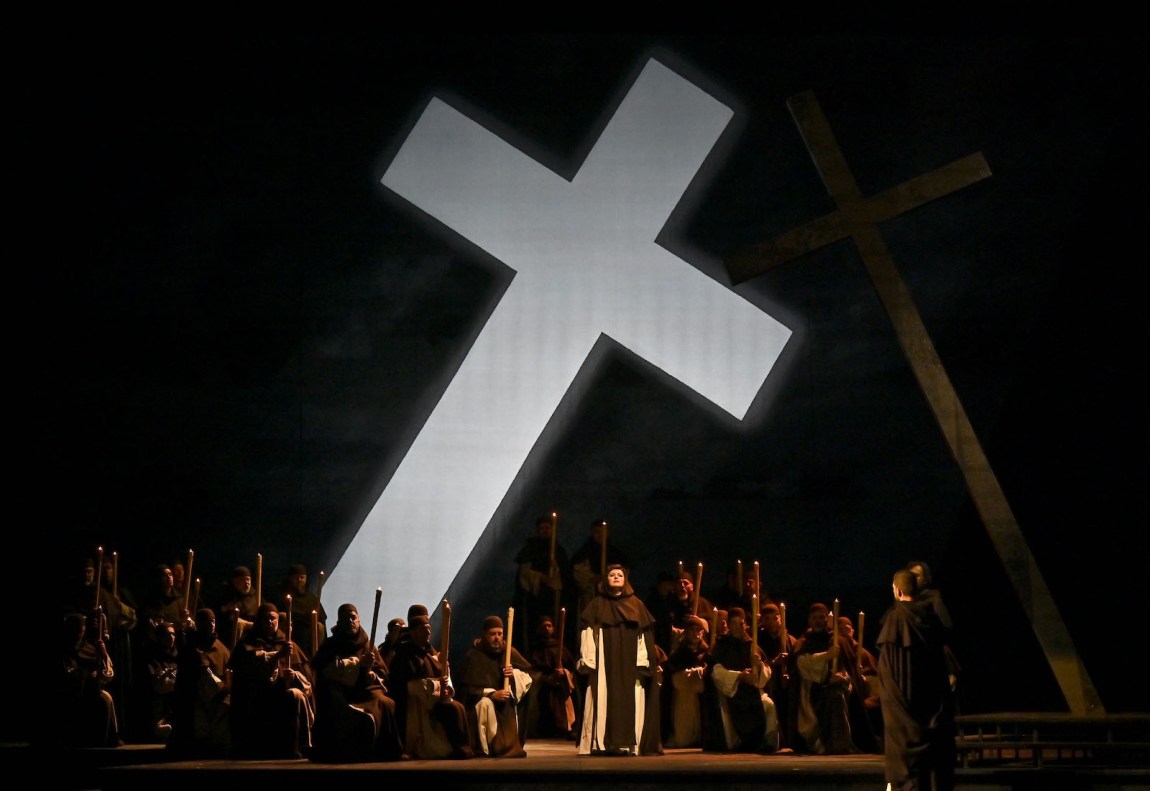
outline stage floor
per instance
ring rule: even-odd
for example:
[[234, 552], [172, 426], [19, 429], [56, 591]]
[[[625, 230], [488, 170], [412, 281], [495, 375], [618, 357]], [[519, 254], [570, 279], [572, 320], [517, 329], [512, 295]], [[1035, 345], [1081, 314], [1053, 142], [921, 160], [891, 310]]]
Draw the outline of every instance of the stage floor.
[[[577, 791], [594, 785], [641, 791], [670, 791], [721, 788], [730, 791], [810, 789], [880, 790], [886, 786], [881, 755], [818, 756], [791, 754], [774, 755], [705, 753], [697, 749], [667, 749], [663, 756], [617, 757], [579, 756], [572, 741], [534, 740], [527, 744], [527, 757], [519, 759], [423, 760], [384, 763], [322, 764], [305, 760], [168, 760], [162, 745], [128, 745], [119, 748], [56, 754], [29, 748], [22, 754], [33, 777], [42, 778], [52, 788], [70, 788], [88, 791], [150, 791], [195, 788], [200, 791], [257, 783], [262, 787], [290, 788], [301, 782], [310, 787], [346, 786], [354, 783], [415, 784], [436, 789], [545, 789]], [[1040, 768], [1021, 761], [957, 769], [957, 789], [1016, 790], [1058, 789], [1124, 791], [1150, 789], [1150, 769], [1144, 767], [1081, 765], [1048, 765]], [[15, 769], [15, 760], [5, 760], [6, 768]]]

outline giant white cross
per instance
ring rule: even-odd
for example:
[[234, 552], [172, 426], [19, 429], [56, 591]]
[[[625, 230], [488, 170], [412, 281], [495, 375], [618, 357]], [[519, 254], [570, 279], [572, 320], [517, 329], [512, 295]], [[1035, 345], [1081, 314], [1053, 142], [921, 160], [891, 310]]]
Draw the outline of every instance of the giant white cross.
[[382, 619], [406, 614], [409, 604], [420, 602], [434, 609], [467, 559], [597, 340], [604, 333], [742, 420], [789, 337], [791, 331], [739, 295], [656, 244], [655, 239], [731, 117], [731, 109], [653, 59], [646, 64], [572, 181], [562, 178], [440, 100], [432, 99], [381, 180], [384, 185], [515, 270], [514, 278], [459, 369], [325, 585], [325, 601], [363, 606], [382, 585]]

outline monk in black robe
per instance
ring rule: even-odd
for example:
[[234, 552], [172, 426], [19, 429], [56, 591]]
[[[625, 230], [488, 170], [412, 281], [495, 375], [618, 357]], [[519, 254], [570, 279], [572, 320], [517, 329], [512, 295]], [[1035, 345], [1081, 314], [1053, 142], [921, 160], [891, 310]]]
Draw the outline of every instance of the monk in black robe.
[[229, 668], [232, 672], [232, 692], [230, 712], [231, 733], [235, 757], [254, 759], [303, 758], [304, 752], [311, 749], [311, 732], [314, 721], [314, 705], [311, 669], [299, 647], [279, 630], [279, 612], [274, 604], [264, 603], [258, 608], [253, 626], [236, 646], [229, 659]]
[[231, 652], [218, 638], [216, 615], [210, 608], [200, 608], [196, 614], [193, 628], [181, 632], [177, 661], [178, 665], [173, 704], [173, 733], [167, 744], [169, 750], [181, 757], [226, 757], [231, 749], [230, 712], [230, 679], [227, 669]]
[[390, 690], [397, 703], [397, 712], [406, 758], [433, 759], [439, 758], [468, 759], [475, 757], [475, 751], [471, 745], [470, 727], [464, 705], [456, 698], [447, 658], [431, 645], [431, 627], [427, 608], [421, 604], [409, 607], [407, 632], [397, 642], [394, 654], [388, 665]]
[[[326, 638], [328, 619], [318, 594], [308, 589], [308, 573], [305, 564], [294, 563], [289, 566], [277, 605], [281, 613], [281, 621], [290, 612], [295, 625], [294, 638], [307, 657], [314, 657], [316, 651]], [[314, 612], [315, 628], [311, 625]]]
[[581, 614], [582, 628], [577, 669], [588, 678], [579, 754], [642, 755], [663, 754], [658, 689], [659, 655], [654, 636], [655, 620], [628, 583], [624, 567], [618, 564], [608, 566], [605, 580], [596, 596]]
[[766, 691], [772, 672], [761, 651], [752, 639], [744, 610], [733, 606], [729, 611], [729, 633], [717, 638], [705, 678], [705, 699], [708, 727], [704, 735], [704, 749], [723, 752], [774, 752], [778, 747], [779, 726], [775, 704]]
[[114, 678], [115, 672], [106, 644], [106, 622], [100, 610], [90, 610], [88, 614], [72, 613], [64, 617], [62, 629], [62, 664], [55, 691], [58, 695], [57, 708], [61, 716], [63, 743], [70, 747], [116, 747], [123, 743], [119, 735], [116, 713], [112, 697], [106, 688]]
[[572, 607], [575, 603], [575, 587], [568, 553], [553, 534], [555, 527], [550, 516], [541, 516], [536, 521], [536, 533], [527, 539], [514, 558], [517, 568], [513, 605], [517, 620], [528, 628], [517, 630], [513, 637], [516, 646], [521, 648], [525, 655], [536, 649], [535, 636], [529, 627], [544, 615], [557, 616], [560, 607]]
[[402, 747], [396, 715], [396, 702], [387, 695], [384, 680], [386, 672], [383, 662], [360, 623], [357, 608], [351, 603], [340, 605], [331, 636], [322, 643], [312, 662], [315, 681], [316, 716], [313, 731], [313, 750], [310, 756], [314, 761], [337, 762], [393, 761], [401, 759]]
[[879, 673], [882, 683], [881, 703], [884, 729], [884, 757], [887, 781], [892, 789], [906, 791], [921, 789], [953, 790], [956, 755], [953, 697], [945, 647], [948, 642], [945, 628], [931, 603], [916, 597], [917, 582], [912, 572], [901, 570], [894, 575], [892, 586], [895, 602], [883, 616], [877, 640]]
[[504, 626], [501, 617], [493, 615], [484, 620], [481, 633], [465, 656], [460, 676], [461, 698], [467, 710], [473, 747], [476, 753], [493, 757], [525, 757], [524, 736], [518, 715], [519, 705], [524, 702], [533, 685], [529, 662], [512, 647], [509, 658], [504, 640]]
[[[535, 682], [534, 707], [530, 707], [528, 716], [534, 717], [528, 728], [528, 733], [547, 738], [575, 739], [573, 727], [576, 721], [577, 686], [573, 673], [576, 663], [574, 655], [564, 644], [551, 615], [542, 615], [537, 622], [535, 648], [530, 655], [532, 667], [531, 673]], [[534, 732], [529, 728], [531, 723], [535, 726]]]

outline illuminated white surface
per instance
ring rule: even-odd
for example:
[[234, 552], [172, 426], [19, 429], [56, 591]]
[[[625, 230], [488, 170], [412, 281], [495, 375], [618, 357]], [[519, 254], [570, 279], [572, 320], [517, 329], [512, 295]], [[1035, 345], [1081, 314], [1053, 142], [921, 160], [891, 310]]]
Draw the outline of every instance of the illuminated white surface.
[[404, 615], [413, 601], [435, 608], [477, 542], [597, 339], [605, 333], [741, 420], [782, 350], [791, 332], [754, 305], [653, 242], [733, 114], [730, 109], [653, 59], [646, 65], [572, 182], [568, 182], [438, 99], [431, 101], [385, 174], [381, 183], [514, 269], [514, 279], [410, 449], [324, 586], [326, 601], [370, 606], [377, 586], [383, 586], [381, 619]]

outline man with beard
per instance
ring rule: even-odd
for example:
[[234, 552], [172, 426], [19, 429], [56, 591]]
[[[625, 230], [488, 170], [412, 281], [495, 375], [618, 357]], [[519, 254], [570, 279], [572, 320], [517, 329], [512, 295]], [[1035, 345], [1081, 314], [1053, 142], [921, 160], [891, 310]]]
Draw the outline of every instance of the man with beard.
[[[62, 628], [62, 667], [57, 681], [58, 707], [61, 717], [64, 744], [71, 747], [116, 747], [123, 743], [120, 737], [115, 707], [112, 697], [106, 688], [115, 677], [115, 670], [105, 642], [106, 632], [105, 620], [101, 610], [89, 609], [86, 613], [71, 613], [64, 616]], [[45, 741], [56, 736], [54, 732], [44, 734]]]
[[886, 777], [890, 788], [905, 791], [928, 789], [947, 791], [954, 788], [955, 752], [954, 704], [946, 653], [948, 627], [942, 622], [937, 610], [928, 599], [918, 596], [917, 581], [913, 573], [904, 569], [893, 574], [892, 589], [895, 601], [883, 616], [877, 641], [879, 674], [883, 681], [881, 698], [884, 732], [884, 757]]
[[676, 649], [668, 658], [664, 666], [665, 676], [670, 681], [662, 686], [663, 696], [662, 704], [667, 706], [669, 713], [665, 726], [668, 737], [666, 743], [668, 747], [685, 748], [702, 746], [703, 723], [704, 719], [701, 698], [704, 691], [704, 678], [709, 665], [708, 644], [702, 639], [708, 628], [707, 621], [695, 616], [689, 616], [686, 620], [682, 637]]
[[779, 726], [779, 752], [791, 752], [792, 735], [788, 726], [790, 721], [788, 705], [790, 701], [790, 659], [797, 641], [795, 637], [784, 630], [781, 607], [773, 602], [767, 602], [760, 607], [760, 623], [757, 643], [771, 672], [766, 691], [775, 703]]
[[481, 633], [465, 656], [460, 676], [462, 700], [467, 709], [473, 747], [477, 753], [493, 757], [526, 757], [517, 709], [532, 687], [529, 663], [518, 651], [504, 643], [504, 623], [498, 615], [491, 615], [483, 621]]
[[574, 656], [566, 646], [557, 631], [554, 619], [549, 615], [542, 615], [537, 622], [535, 648], [531, 654], [532, 674], [537, 690], [535, 697], [536, 706], [529, 708], [529, 712], [534, 711], [534, 724], [538, 735], [545, 738], [575, 739], [573, 727], [576, 721], [575, 697], [577, 689], [573, 673], [576, 663]]
[[582, 627], [577, 670], [589, 678], [578, 754], [625, 755], [663, 755], [657, 675], [659, 655], [654, 636], [655, 619], [631, 588], [622, 564], [610, 564], [596, 596], [581, 614]]
[[310, 749], [314, 713], [311, 672], [299, 647], [279, 631], [279, 612], [274, 604], [264, 603], [258, 608], [252, 628], [238, 643], [231, 656], [229, 666], [233, 673], [231, 728], [236, 757], [253, 759], [302, 758], [304, 751]]
[[240, 565], [234, 568], [228, 581], [224, 584], [217, 611], [220, 617], [220, 635], [225, 644], [234, 650], [247, 631], [252, 627], [258, 610], [263, 603], [259, 594], [253, 584], [252, 573], [247, 566]]
[[210, 608], [202, 608], [196, 611], [194, 628], [180, 633], [181, 643], [177, 657], [177, 671], [173, 707], [173, 730], [167, 748], [182, 757], [225, 757], [231, 749], [230, 710], [230, 674], [227, 669], [231, 651], [218, 639], [216, 615]]
[[852, 741], [863, 753], [882, 754], [882, 729], [877, 660], [856, 638], [853, 623], [848, 616], [839, 616], [839, 636], [841, 652], [840, 665], [851, 677], [848, 705]]
[[775, 704], [765, 691], [772, 672], [751, 637], [744, 610], [739, 607], [731, 607], [728, 612], [729, 633], [718, 638], [710, 658], [710, 670], [707, 676], [708, 718], [709, 726], [704, 745], [709, 749], [722, 752], [773, 752], [777, 750], [779, 726]]
[[851, 676], [841, 665], [841, 647], [833, 643], [832, 632], [828, 627], [828, 607], [816, 602], [809, 607], [807, 629], [795, 644], [791, 684], [790, 718], [793, 724], [794, 751], [818, 754], [850, 754], [859, 752], [851, 737], [848, 700], [851, 689]]
[[[289, 566], [278, 603], [282, 621], [290, 611], [295, 627], [296, 640], [307, 657], [314, 657], [317, 650], [324, 640], [327, 632], [327, 616], [317, 593], [308, 590], [308, 572], [306, 566], [300, 563], [294, 563]], [[316, 630], [312, 630], [312, 615], [314, 611], [316, 619]]]
[[357, 607], [347, 602], [339, 607], [331, 636], [322, 643], [313, 660], [315, 680], [316, 717], [313, 731], [314, 749], [310, 757], [315, 761], [336, 762], [391, 761], [401, 758], [402, 748], [396, 716], [396, 702], [387, 695], [384, 683], [386, 672], [381, 658], [360, 623]]
[[431, 626], [427, 608], [421, 604], [409, 607], [407, 634], [399, 639], [389, 666], [389, 688], [397, 703], [397, 717], [400, 724], [405, 757], [427, 759], [445, 758], [468, 759], [475, 756], [465, 707], [456, 698], [447, 662], [431, 644]]
[[673, 653], [682, 637], [688, 621], [692, 616], [697, 616], [709, 622], [714, 608], [708, 599], [700, 595], [696, 599], [695, 578], [685, 571], [677, 575], [672, 593], [667, 599], [667, 610], [662, 618], [657, 617], [655, 637], [657, 644], [668, 654]]

